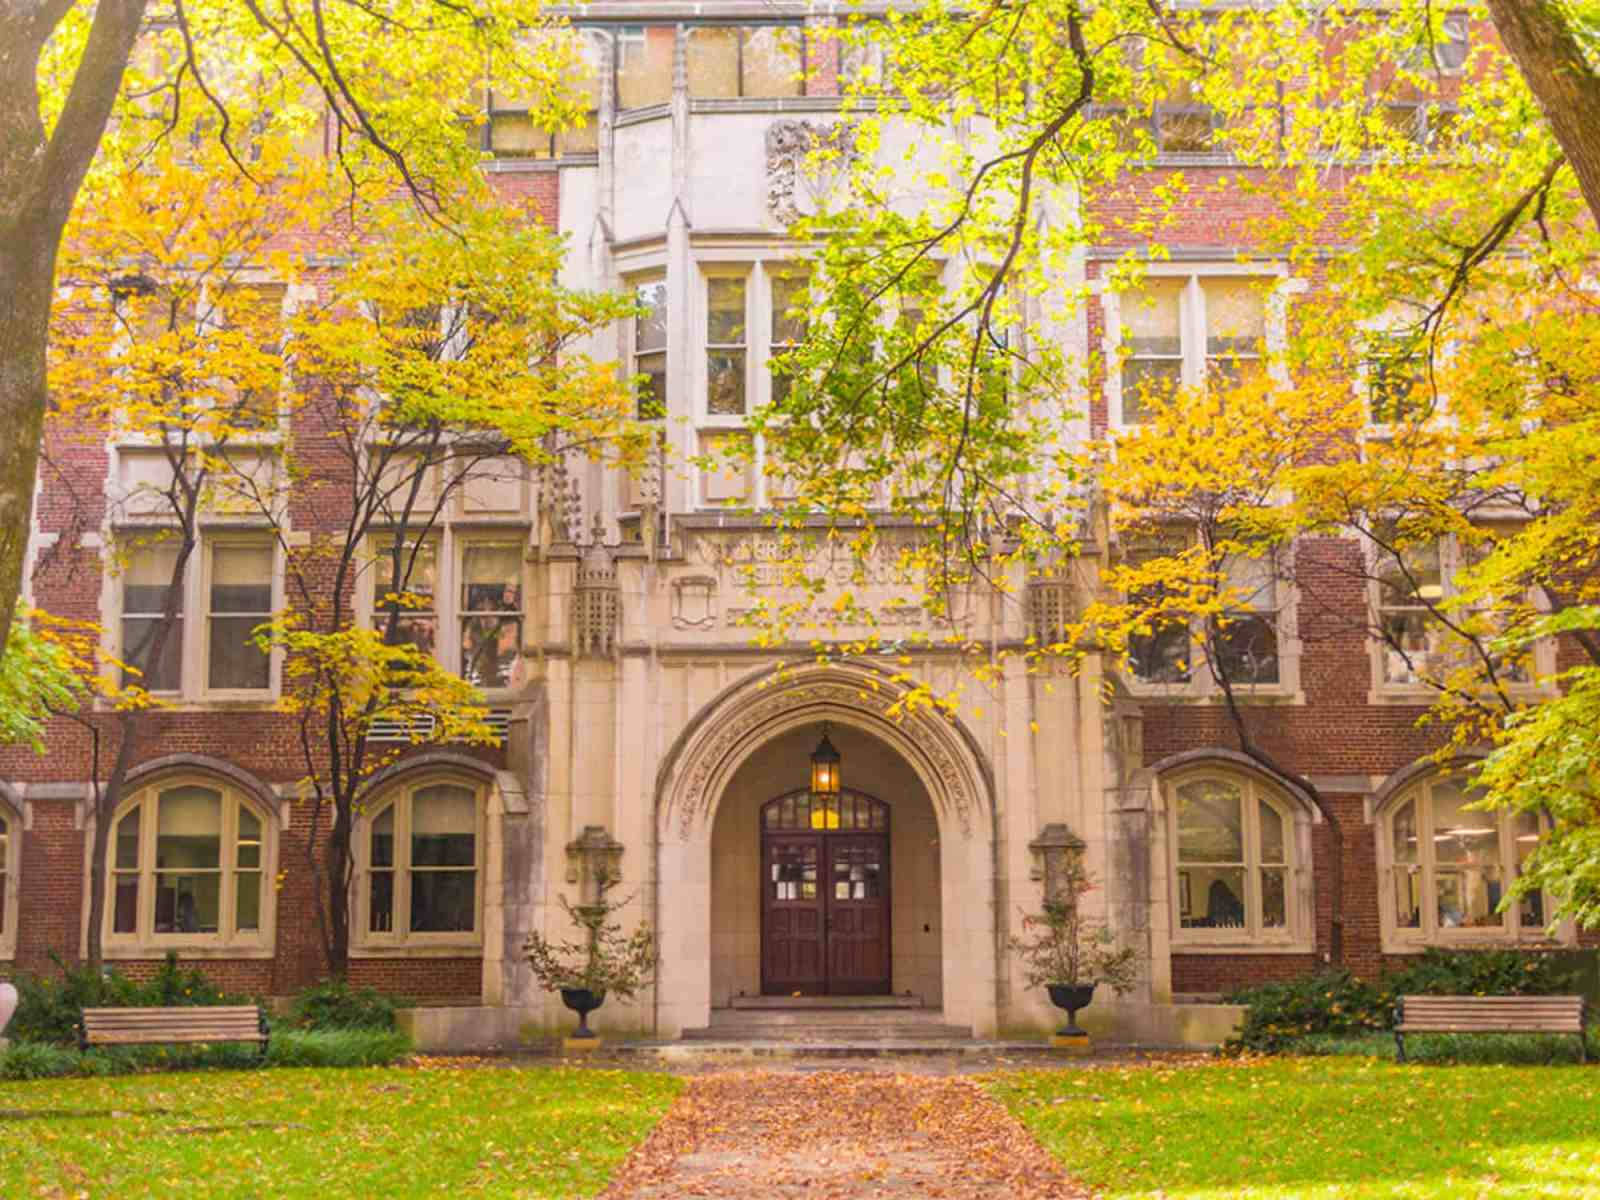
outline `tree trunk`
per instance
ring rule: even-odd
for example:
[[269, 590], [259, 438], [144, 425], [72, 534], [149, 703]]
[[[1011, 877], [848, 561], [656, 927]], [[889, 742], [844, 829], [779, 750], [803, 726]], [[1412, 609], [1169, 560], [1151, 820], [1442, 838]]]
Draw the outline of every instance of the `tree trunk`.
[[95, 781], [96, 795], [95, 826], [89, 870], [88, 923], [86, 941], [86, 965], [97, 974], [103, 965], [103, 930], [111, 820], [120, 801], [131, 762], [136, 717], [133, 711], [122, 712], [118, 723], [120, 739], [109, 776], [102, 788]]
[[47, 391], [45, 362], [57, 256], [63, 231], [86, 171], [100, 145], [148, 0], [99, 0], [78, 69], [54, 128], [47, 133], [41, 119], [37, 79], [41, 52], [73, 4], [59, 0], [14, 0], [0, 8], [0, 298], [0, 426], [6, 433], [0, 440], [0, 649], [8, 636], [14, 608], [21, 591]]
[[1541, 106], [1574, 171], [1592, 215], [1600, 222], [1600, 76], [1590, 67], [1563, 11], [1551, 0], [1488, 0], [1489, 11], [1502, 41]]

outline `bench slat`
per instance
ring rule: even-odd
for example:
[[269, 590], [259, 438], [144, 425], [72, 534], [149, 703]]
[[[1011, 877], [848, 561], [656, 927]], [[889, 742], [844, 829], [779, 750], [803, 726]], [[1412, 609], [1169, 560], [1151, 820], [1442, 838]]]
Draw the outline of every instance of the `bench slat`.
[[116, 1045], [189, 1043], [204, 1044], [235, 1041], [242, 1042], [263, 1042], [267, 1039], [258, 1032], [228, 1036], [219, 1036], [215, 1034], [191, 1031], [168, 1031], [157, 1035], [141, 1032], [113, 1032], [97, 1035], [91, 1039], [92, 1044]]

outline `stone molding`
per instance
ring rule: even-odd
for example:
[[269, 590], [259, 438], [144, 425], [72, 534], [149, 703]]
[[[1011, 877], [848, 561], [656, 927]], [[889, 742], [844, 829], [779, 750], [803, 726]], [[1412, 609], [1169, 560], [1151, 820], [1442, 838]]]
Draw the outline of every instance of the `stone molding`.
[[924, 777], [937, 810], [956, 818], [964, 834], [971, 836], [974, 816], [983, 810], [993, 814], [992, 777], [974, 741], [953, 717], [898, 709], [909, 690], [876, 667], [853, 663], [779, 667], [734, 685], [711, 703], [689, 724], [663, 763], [657, 781], [658, 817], [664, 830], [676, 822], [680, 838], [687, 839], [698, 821], [712, 817], [725, 782], [751, 749], [779, 733], [813, 718], [856, 726], [888, 743]]

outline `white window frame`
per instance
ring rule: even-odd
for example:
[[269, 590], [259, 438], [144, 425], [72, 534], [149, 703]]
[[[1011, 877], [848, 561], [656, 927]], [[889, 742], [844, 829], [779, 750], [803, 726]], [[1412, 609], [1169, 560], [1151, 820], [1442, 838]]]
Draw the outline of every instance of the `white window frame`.
[[[284, 563], [280, 547], [270, 533], [243, 527], [203, 531], [186, 567], [182, 588], [179, 689], [151, 693], [183, 706], [248, 704], [261, 705], [276, 701], [281, 696], [282, 650], [276, 647], [269, 653], [268, 686], [263, 689], [213, 689], [209, 685], [211, 563], [217, 545], [272, 548], [271, 596], [273, 613], [282, 608]], [[123, 567], [117, 560], [123, 552], [120, 547], [105, 556], [101, 611], [107, 615], [102, 632], [103, 649], [112, 660], [121, 660], [123, 652]], [[114, 537], [118, 544], [136, 538], [157, 546], [161, 525], [142, 529], [125, 529]]]
[[4, 797], [0, 795], [0, 819], [5, 825], [5, 832], [0, 837], [0, 961], [14, 959], [17, 949], [20, 899], [21, 844], [24, 831], [24, 820], [22, 812], [12, 806]]
[[[1449, 782], [1465, 786], [1458, 774], [1433, 773], [1404, 787], [1386, 800], [1377, 814], [1379, 903], [1381, 922], [1381, 950], [1387, 954], [1414, 954], [1429, 946], [1453, 947], [1572, 944], [1577, 936], [1572, 922], [1560, 922], [1554, 939], [1547, 936], [1542, 926], [1524, 928], [1517, 905], [1502, 914], [1500, 927], [1440, 927], [1437, 920], [1437, 867], [1433, 844], [1432, 788], [1436, 783]], [[1397, 881], [1401, 865], [1396, 862], [1394, 819], [1407, 802], [1413, 802], [1419, 840], [1418, 889], [1422, 900], [1417, 928], [1400, 926], [1397, 908]], [[1510, 812], [1496, 809], [1500, 869], [1504, 896], [1515, 876], [1515, 836]], [[1553, 912], [1553, 897], [1543, 892], [1544, 912]], [[1540, 834], [1548, 832], [1548, 821], [1540, 816]]]
[[[419, 534], [407, 535], [407, 541], [430, 540], [435, 546], [436, 575], [434, 584], [435, 660], [443, 669], [460, 675], [462, 666], [461, 625], [467, 615], [462, 605], [463, 565], [468, 547], [487, 544], [516, 545], [520, 551], [521, 610], [523, 626], [522, 643], [526, 647], [531, 618], [531, 580], [527, 557], [529, 530], [525, 524], [471, 526], [444, 521]], [[364, 549], [356, 593], [356, 618], [365, 627], [375, 629], [379, 614], [372, 595], [376, 578], [371, 572], [383, 569], [393, 531], [374, 531]], [[504, 687], [480, 687], [488, 699], [506, 699], [518, 693], [525, 684], [526, 680]]]
[[[1304, 704], [1300, 678], [1301, 642], [1298, 636], [1299, 591], [1278, 567], [1273, 567], [1275, 625], [1279, 678], [1273, 682], [1233, 681], [1234, 694], [1242, 699]], [[1119, 672], [1129, 693], [1139, 697], [1186, 700], [1204, 703], [1220, 702], [1222, 691], [1206, 662], [1195, 621], [1188, 621], [1188, 647], [1189, 679], [1178, 682], [1147, 681], [1140, 678], [1130, 669]], [[1298, 547], [1277, 550], [1277, 554], [1295, 554]], [[1187, 536], [1192, 541], [1192, 531]]]
[[[807, 259], [760, 251], [744, 256], [696, 257], [693, 262], [694, 282], [691, 318], [695, 363], [691, 378], [695, 454], [702, 455], [715, 437], [740, 436], [748, 427], [748, 415], [769, 406], [773, 399], [771, 364], [774, 357], [772, 335], [774, 280], [811, 276], [815, 266]], [[711, 414], [708, 409], [709, 390], [708, 341], [711, 278], [741, 277], [745, 279], [745, 414]], [[760, 510], [768, 508], [773, 498], [766, 470], [766, 437], [752, 434], [747, 498], [730, 506]], [[731, 504], [707, 499], [708, 469], [696, 466], [692, 482], [695, 509], [718, 512]]]
[[[1287, 306], [1289, 297], [1305, 289], [1303, 281], [1290, 277], [1284, 263], [1236, 263], [1150, 263], [1143, 268], [1143, 278], [1150, 280], [1184, 279], [1179, 306], [1179, 329], [1182, 358], [1181, 383], [1184, 387], [1201, 387], [1206, 380], [1206, 315], [1203, 285], [1206, 280], [1239, 278], [1275, 281], [1264, 297], [1265, 359], [1269, 373], [1281, 386], [1289, 383], [1281, 358], [1287, 344]], [[1101, 283], [1101, 295], [1104, 323], [1102, 347], [1105, 364], [1105, 392], [1108, 427], [1114, 431], [1138, 428], [1139, 424], [1125, 422], [1121, 364], [1123, 294]]]
[[[102, 920], [102, 944], [106, 958], [120, 960], [162, 958], [170, 949], [197, 958], [269, 958], [274, 955], [277, 900], [278, 824], [275, 814], [266, 810], [226, 781], [204, 774], [174, 774], [144, 784], [112, 813], [104, 871], [105, 887]], [[214, 934], [160, 934], [153, 931], [155, 900], [155, 851], [158, 832], [158, 804], [160, 792], [187, 786], [201, 787], [222, 793], [222, 815], [219, 902], [219, 931]], [[232, 928], [236, 920], [238, 813], [242, 806], [258, 819], [261, 829], [260, 869], [260, 929], [242, 932]], [[141, 806], [138, 898], [135, 933], [114, 933], [116, 874], [116, 834], [118, 823], [133, 809]], [[85, 837], [85, 890], [92, 872], [92, 834]], [[84, 902], [85, 928], [89, 906]]]
[[[1369, 704], [1397, 703], [1415, 704], [1429, 701], [1439, 693], [1424, 681], [1389, 681], [1386, 677], [1386, 660], [1391, 651], [1389, 643], [1376, 634], [1386, 609], [1383, 603], [1383, 585], [1378, 577], [1388, 554], [1369, 538], [1364, 538], [1368, 578], [1367, 595], [1368, 611], [1373, 630], [1368, 637], [1370, 671]], [[1535, 644], [1530, 665], [1531, 677], [1525, 681], [1506, 681], [1503, 686], [1512, 694], [1535, 695], [1548, 693], [1551, 685], [1544, 682], [1555, 672], [1555, 643], [1546, 637]], [[1455, 591], [1454, 575], [1465, 567], [1460, 541], [1453, 535], [1445, 535], [1439, 542], [1440, 580], [1443, 592], [1440, 603], [1447, 602]]]
[[[488, 821], [488, 789], [482, 781], [450, 773], [430, 772], [387, 788], [375, 802], [366, 805], [357, 825], [355, 842], [356, 884], [352, 898], [351, 957], [386, 957], [400, 954], [450, 956], [482, 953], [484, 941]], [[373, 822], [392, 806], [396, 806], [393, 903], [396, 925], [400, 926], [402, 914], [409, 925], [410, 875], [412, 871], [410, 837], [415, 793], [442, 783], [472, 791], [477, 818], [474, 839], [475, 902], [473, 930], [438, 933], [416, 933], [400, 928], [385, 932], [371, 932], [371, 843]]]
[[[1183, 769], [1161, 778], [1159, 787], [1165, 810], [1163, 824], [1168, 863], [1165, 879], [1170, 914], [1170, 942], [1173, 953], [1310, 953], [1315, 947], [1315, 902], [1313, 885], [1312, 818], [1292, 799], [1253, 774], [1212, 763]], [[1178, 820], [1178, 788], [1201, 780], [1217, 780], [1238, 788], [1241, 793], [1244, 843], [1245, 896], [1240, 897], [1245, 910], [1245, 925], [1231, 928], [1184, 928], [1182, 922]], [[1267, 803], [1283, 821], [1286, 926], [1276, 929], [1261, 926], [1260, 837], [1257, 801]]]

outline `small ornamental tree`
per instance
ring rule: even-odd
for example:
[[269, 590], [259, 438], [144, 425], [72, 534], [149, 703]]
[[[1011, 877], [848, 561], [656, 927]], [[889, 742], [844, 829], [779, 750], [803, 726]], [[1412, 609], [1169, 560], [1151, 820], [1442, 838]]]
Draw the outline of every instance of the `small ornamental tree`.
[[1134, 947], [1116, 947], [1115, 938], [1105, 923], [1082, 916], [1081, 900], [1095, 885], [1077, 855], [1071, 856], [1061, 878], [1061, 894], [1044, 899], [1040, 913], [1022, 915], [1023, 936], [1012, 936], [1008, 943], [1022, 965], [1024, 980], [1029, 987], [1086, 986], [1104, 983], [1121, 996], [1136, 986], [1139, 957]]
[[616, 900], [609, 895], [619, 881], [603, 873], [597, 878], [598, 898], [592, 903], [572, 906], [563, 895], [559, 902], [579, 936], [562, 940], [549, 939], [540, 930], [530, 933], [524, 945], [533, 976], [545, 990], [586, 989], [599, 998], [631, 999], [654, 978], [656, 963], [656, 941], [649, 924], [642, 922], [627, 934], [615, 915], [632, 901], [632, 897]]

